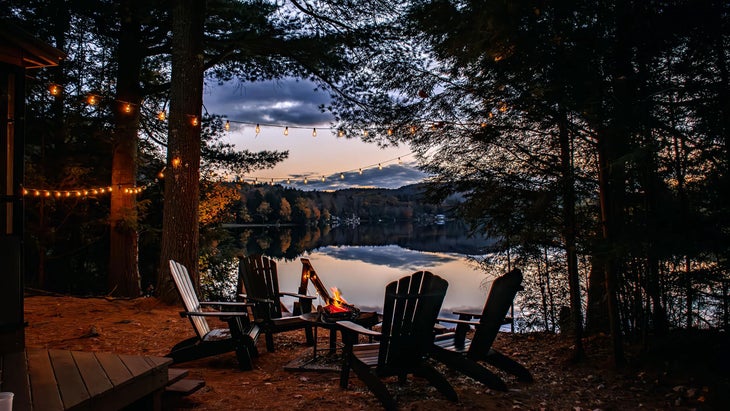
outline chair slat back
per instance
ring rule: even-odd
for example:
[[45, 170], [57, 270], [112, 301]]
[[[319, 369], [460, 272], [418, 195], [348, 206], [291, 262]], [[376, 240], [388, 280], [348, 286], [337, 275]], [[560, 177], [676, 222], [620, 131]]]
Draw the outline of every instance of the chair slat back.
[[[239, 267], [239, 275], [238, 288], [240, 293], [244, 293], [251, 297], [258, 298], [269, 299], [275, 302], [274, 304], [259, 304], [254, 310], [254, 314], [256, 318], [282, 318], [282, 312], [279, 293], [278, 274], [276, 263], [275, 261], [261, 255], [253, 255], [240, 258]], [[261, 310], [267, 310], [267, 312], [261, 312]]]
[[[169, 262], [171, 274], [175, 282], [177, 289], [186, 311], [191, 312], [201, 312], [201, 307], [199, 301], [189, 275], [187, 268], [183, 265], [175, 261], [171, 260]], [[188, 316], [199, 338], [205, 337], [210, 331], [210, 327], [204, 317], [200, 316]]]
[[492, 284], [480, 319], [480, 323], [475, 332], [469, 351], [468, 356], [475, 358], [483, 358], [487, 353], [491, 347], [508, 312], [518, 291], [522, 289], [521, 283], [523, 278], [521, 271], [518, 269], [514, 269], [497, 278]]
[[433, 329], [448, 287], [448, 282], [440, 277], [426, 271], [420, 271], [390, 283], [386, 287], [383, 313], [382, 334], [378, 362], [378, 372], [385, 374], [396, 373], [400, 370], [406, 370], [420, 364], [433, 343], [434, 339]]
[[302, 273], [298, 293], [304, 295], [308, 295], [308, 284], [310, 280], [320, 297], [327, 304], [331, 304], [333, 300], [311, 263], [308, 258], [301, 258], [300, 260], [302, 264]]

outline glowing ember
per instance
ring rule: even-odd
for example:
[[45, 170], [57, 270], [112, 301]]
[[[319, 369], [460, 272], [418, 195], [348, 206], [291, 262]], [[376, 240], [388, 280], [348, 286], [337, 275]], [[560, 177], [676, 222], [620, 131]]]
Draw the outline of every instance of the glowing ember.
[[348, 303], [342, 296], [340, 290], [333, 286], [332, 290], [334, 297], [329, 298], [328, 304], [322, 307], [322, 316], [325, 321], [350, 320], [356, 318], [361, 311]]

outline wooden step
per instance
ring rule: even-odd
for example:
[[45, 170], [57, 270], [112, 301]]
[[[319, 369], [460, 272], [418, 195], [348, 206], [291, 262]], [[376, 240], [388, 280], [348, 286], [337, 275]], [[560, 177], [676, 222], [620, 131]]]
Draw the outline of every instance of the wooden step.
[[201, 380], [191, 379], [186, 378], [178, 381], [170, 385], [165, 388], [166, 392], [176, 394], [182, 396], [186, 396], [191, 394], [205, 386], [205, 381]]
[[188, 376], [189, 371], [187, 369], [173, 368], [168, 368], [168, 385], [174, 384], [176, 382]]

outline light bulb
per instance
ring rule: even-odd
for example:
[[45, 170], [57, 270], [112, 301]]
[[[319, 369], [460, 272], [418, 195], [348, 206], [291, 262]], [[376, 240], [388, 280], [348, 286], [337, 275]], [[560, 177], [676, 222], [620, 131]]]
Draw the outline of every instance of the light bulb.
[[93, 94], [89, 94], [87, 98], [87, 103], [90, 105], [96, 105], [98, 102], [97, 97]]
[[158, 114], [157, 116], [158, 120], [163, 121], [165, 121], [166, 117], [166, 112], [163, 110], [161, 110]]
[[51, 84], [49, 87], [49, 93], [53, 96], [59, 96], [61, 93], [61, 88], [59, 85], [55, 84]]
[[312, 135], [312, 137], [316, 137], [317, 135], [317, 133], [316, 128], [313, 128]]
[[284, 132], [283, 131], [284, 136], [288, 136], [289, 135], [289, 131], [288, 127], [289, 126], [285, 127]]
[[230, 121], [228, 120], [226, 120], [225, 126], [225, 130], [228, 131], [230, 130]]
[[255, 132], [257, 136], [260, 132], [260, 128], [259, 124], [257, 124], [256, 123]]

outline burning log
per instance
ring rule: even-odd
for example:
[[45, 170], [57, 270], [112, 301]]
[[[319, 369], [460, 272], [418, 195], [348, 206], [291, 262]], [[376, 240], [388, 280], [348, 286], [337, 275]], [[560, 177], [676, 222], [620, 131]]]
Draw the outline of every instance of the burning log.
[[302, 259], [303, 267], [303, 273], [302, 275], [303, 281], [309, 280], [314, 286], [318, 294], [326, 304], [318, 309], [322, 320], [326, 322], [335, 322], [341, 320], [355, 320], [360, 314], [360, 310], [343, 299], [341, 293], [336, 287], [332, 287], [333, 297], [327, 290], [308, 260]]

